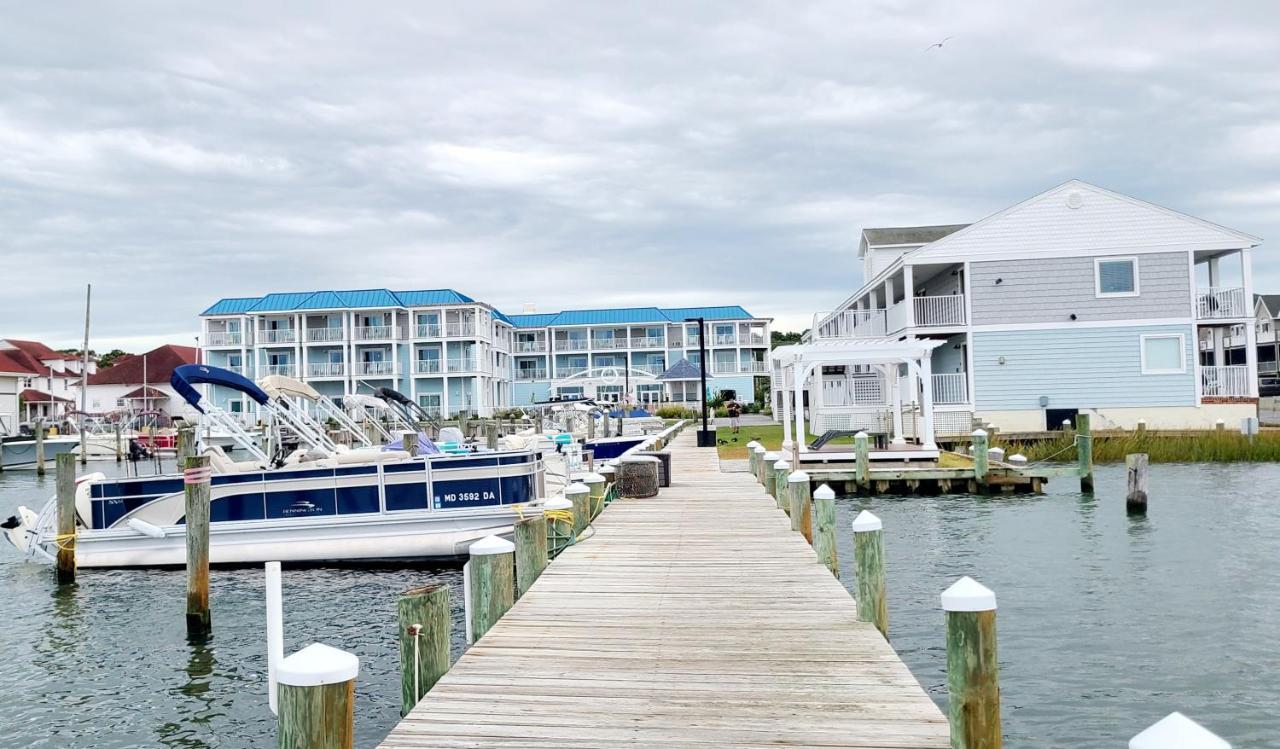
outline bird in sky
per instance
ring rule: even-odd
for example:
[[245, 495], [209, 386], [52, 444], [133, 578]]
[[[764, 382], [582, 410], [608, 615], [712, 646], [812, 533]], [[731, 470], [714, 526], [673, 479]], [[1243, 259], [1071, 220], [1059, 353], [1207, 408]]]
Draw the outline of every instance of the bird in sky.
[[928, 51], [934, 48], [942, 48], [946, 41], [950, 40], [953, 36], [948, 36], [942, 40], [928, 46], [925, 51]]

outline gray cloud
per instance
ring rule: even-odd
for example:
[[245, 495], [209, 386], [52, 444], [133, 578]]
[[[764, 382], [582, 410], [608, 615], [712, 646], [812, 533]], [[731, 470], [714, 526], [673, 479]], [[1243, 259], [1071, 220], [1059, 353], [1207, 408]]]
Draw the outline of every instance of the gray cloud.
[[[845, 297], [860, 280], [854, 251], [861, 225], [972, 221], [1073, 176], [1269, 238], [1280, 231], [1280, 34], [1273, 2], [1039, 3], [876, 2], [568, 3], [379, 4], [365, 7], [283, 4], [28, 4], [8, 11], [0, 36], [0, 335], [76, 342], [84, 282], [94, 282], [97, 347], [191, 340], [197, 313], [214, 298], [326, 287], [454, 287], [513, 311], [529, 300], [544, 310], [594, 305], [739, 303], [790, 328]], [[1258, 290], [1280, 289], [1280, 274], [1265, 248], [1254, 258]]]

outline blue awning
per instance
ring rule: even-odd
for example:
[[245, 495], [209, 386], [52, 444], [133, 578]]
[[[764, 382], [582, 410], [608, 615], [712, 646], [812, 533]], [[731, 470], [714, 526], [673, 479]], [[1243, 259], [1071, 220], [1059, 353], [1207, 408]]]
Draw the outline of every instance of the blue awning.
[[244, 393], [261, 405], [267, 404], [271, 398], [252, 381], [232, 371], [214, 366], [198, 364], [190, 364], [177, 367], [171, 375], [170, 383], [177, 393], [198, 410], [203, 411], [198, 404], [202, 395], [193, 386], [197, 384], [210, 384], [224, 386]]

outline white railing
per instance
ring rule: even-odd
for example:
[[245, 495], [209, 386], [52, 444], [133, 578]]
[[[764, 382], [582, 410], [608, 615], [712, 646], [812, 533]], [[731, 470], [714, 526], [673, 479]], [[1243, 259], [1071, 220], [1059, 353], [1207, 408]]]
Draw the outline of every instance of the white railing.
[[268, 364], [260, 367], [261, 372], [264, 376], [279, 375], [291, 377], [296, 377], [296, 372], [293, 364], [280, 364], [274, 365]]
[[822, 405], [828, 407], [859, 406], [876, 406], [887, 407], [882, 376], [875, 374], [862, 374], [848, 378], [842, 377], [823, 378]]
[[932, 374], [932, 392], [934, 405], [946, 405], [963, 404], [968, 402], [967, 393], [967, 373], [959, 373]]
[[394, 363], [389, 361], [366, 361], [356, 363], [356, 370], [359, 375], [390, 375], [394, 374]]
[[1250, 316], [1250, 312], [1245, 297], [1244, 288], [1210, 288], [1197, 290], [1197, 318], [1202, 319], [1217, 319]]
[[393, 338], [394, 327], [390, 325], [378, 325], [376, 326], [359, 326], [354, 328], [355, 336], [356, 340], [388, 340]]
[[714, 337], [714, 345], [727, 346], [733, 346], [737, 344], [737, 336], [733, 334], [716, 334]]
[[738, 366], [736, 362], [727, 362], [713, 361], [711, 372], [714, 374], [734, 374], [738, 373]]
[[306, 333], [307, 341], [312, 342], [341, 341], [344, 337], [344, 328], [337, 328], [326, 327], [307, 329]]
[[285, 328], [283, 329], [264, 329], [259, 331], [258, 339], [259, 343], [274, 344], [295, 343], [295, 331], [291, 328]]
[[659, 337], [638, 337], [630, 339], [631, 348], [636, 349], [644, 349], [663, 348], [664, 344], [663, 338]]
[[519, 381], [523, 381], [547, 379], [547, 370], [543, 368], [530, 369], [529, 368], [515, 370], [515, 379]]
[[591, 339], [591, 347], [597, 349], [622, 349], [627, 347], [627, 339], [623, 338], [610, 338], [600, 337]]
[[914, 298], [915, 326], [960, 326], [965, 324], [965, 297], [961, 294], [941, 296], [926, 296]]
[[539, 352], [546, 352], [546, 340], [536, 340], [530, 341], [526, 340], [524, 341], [516, 341], [515, 346], [516, 353]]
[[250, 376], [251, 374], [246, 366], [226, 366], [222, 368], [237, 374], [244, 376]]
[[476, 370], [476, 360], [473, 356], [467, 358], [449, 359], [447, 362], [447, 371], [451, 373], [456, 372], [467, 372]]
[[210, 332], [208, 335], [208, 345], [213, 346], [217, 346], [240, 345], [242, 339], [239, 331], [231, 331], [229, 332]]
[[814, 339], [876, 338], [885, 336], [885, 309], [867, 309], [865, 310], [844, 310], [832, 313], [818, 313], [814, 318], [812, 329]]
[[630, 368], [634, 371], [642, 372], [654, 376], [661, 375], [666, 369], [664, 366], [655, 364], [635, 364]]
[[886, 315], [886, 332], [892, 334], [904, 329], [907, 325], [907, 313], [908, 307], [903, 301], [888, 308]]
[[462, 322], [460, 323], [447, 323], [445, 326], [445, 337], [474, 337], [476, 333], [475, 322]]
[[308, 377], [336, 377], [344, 375], [344, 365], [339, 362], [323, 362], [321, 363], [309, 363], [307, 367]]
[[760, 361], [739, 362], [738, 372], [744, 374], [767, 374], [769, 370], [768, 362]]
[[1201, 375], [1201, 392], [1204, 397], [1246, 397], [1250, 395], [1250, 388], [1248, 378], [1248, 367], [1244, 365], [1231, 365], [1229, 366], [1204, 366], [1200, 368]]
[[555, 342], [555, 349], [558, 351], [584, 351], [588, 349], [589, 345], [588, 339], [584, 338], [569, 338], [565, 339], [557, 339]]
[[416, 374], [433, 374], [440, 373], [442, 369], [442, 365], [440, 359], [416, 359], [414, 365]]
[[432, 338], [441, 337], [441, 326], [438, 324], [432, 324], [418, 324], [415, 328], [415, 337], [422, 338]]

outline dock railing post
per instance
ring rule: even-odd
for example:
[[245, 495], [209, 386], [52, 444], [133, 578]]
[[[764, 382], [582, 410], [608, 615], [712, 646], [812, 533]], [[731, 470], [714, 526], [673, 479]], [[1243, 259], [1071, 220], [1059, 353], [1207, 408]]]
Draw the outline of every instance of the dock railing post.
[[1076, 442], [1081, 492], [1094, 492], [1093, 450], [1090, 415], [1081, 412], [1076, 419]]
[[553, 559], [557, 556], [566, 548], [574, 543], [572, 512], [572, 502], [561, 496], [548, 498], [543, 504], [543, 514], [547, 521], [547, 530], [548, 538], [547, 547], [549, 559]]
[[971, 433], [972, 441], [974, 472], [975, 481], [980, 489], [985, 488], [988, 480], [989, 462], [989, 448], [988, 435], [985, 430], [979, 429]]
[[211, 615], [209, 603], [209, 529], [211, 486], [210, 460], [208, 456], [195, 456], [186, 458], [183, 477], [185, 510], [187, 589], [186, 598], [186, 619], [188, 634], [205, 635], [211, 631]]
[[789, 496], [789, 486], [790, 464], [784, 459], [780, 458], [772, 465], [773, 485], [774, 490], [772, 493], [778, 507], [791, 516], [791, 506]]
[[514, 604], [515, 597], [514, 544], [496, 536], [488, 536], [472, 544], [469, 550], [470, 559], [467, 564], [467, 606], [469, 610], [469, 642], [478, 642], [483, 636]]
[[397, 601], [397, 610], [402, 686], [402, 705], [400, 714], [403, 718], [450, 668], [450, 642], [452, 622], [448, 584], [434, 584], [405, 591]]
[[864, 431], [859, 431], [854, 438], [855, 464], [855, 481], [859, 489], [863, 489], [869, 485], [869, 435]]
[[779, 462], [780, 454], [776, 452], [766, 452], [763, 456], [762, 480], [765, 489], [767, 493], [777, 499], [776, 482], [776, 470], [775, 465]]
[[1149, 727], [1130, 740], [1128, 744], [1129, 749], [1169, 749], [1174, 746], [1180, 749], [1231, 749], [1231, 744], [1179, 712], [1174, 712]]
[[543, 515], [537, 515], [518, 520], [514, 525], [514, 533], [516, 584], [515, 598], [520, 599], [541, 574], [548, 564], [548, 527], [547, 518]]
[[589, 488], [589, 500], [590, 520], [594, 521], [603, 511], [605, 497], [607, 489], [605, 477], [599, 473], [589, 472], [581, 475], [578, 480]]
[[36, 472], [38, 476], [42, 476], [46, 475], [45, 448], [44, 442], [45, 438], [45, 430], [43, 417], [35, 420], [34, 429]]
[[763, 486], [765, 482], [765, 457], [767, 450], [762, 445], [758, 445], [752, 451], [755, 459], [754, 466], [754, 472], [756, 480]]
[[822, 484], [812, 495], [813, 513], [815, 525], [814, 546], [818, 557], [836, 578], [840, 578], [836, 538], [836, 525], [835, 492], [826, 484]]
[[572, 483], [564, 491], [565, 497], [572, 503], [573, 525], [573, 532], [575, 540], [585, 530], [590, 521], [590, 489], [584, 483]]
[[956, 749], [1000, 749], [1002, 741], [996, 631], [996, 598], [994, 593], [966, 575], [941, 594], [941, 603], [946, 615], [946, 636], [951, 746]]
[[75, 456], [69, 453], [56, 455], [57, 536], [56, 579], [59, 584], [74, 583], [76, 575], [76, 509], [75, 505], [76, 483]]
[[1126, 502], [1127, 512], [1134, 514], [1142, 514], [1146, 512], [1148, 498], [1147, 487], [1148, 471], [1149, 465], [1148, 454], [1126, 454], [1127, 489]]
[[855, 548], [855, 568], [857, 579], [857, 606], [859, 619], [874, 623], [883, 636], [888, 640], [888, 624], [885, 567], [881, 520], [871, 512], [863, 510], [852, 523]]
[[756, 448], [760, 446], [758, 442], [753, 440], [746, 445], [748, 456], [748, 467], [750, 472], [754, 475], [758, 475], [757, 466], [757, 459]]
[[359, 669], [359, 659], [353, 654], [316, 642], [282, 660], [277, 668], [278, 690], [278, 749], [352, 749], [354, 742], [354, 688]]
[[805, 510], [810, 500], [810, 478], [806, 471], [796, 471], [790, 473], [786, 480], [785, 488], [779, 491], [779, 497], [790, 519], [790, 527], [792, 531], [803, 533], [804, 529]]

